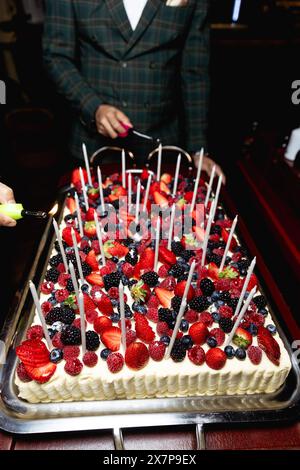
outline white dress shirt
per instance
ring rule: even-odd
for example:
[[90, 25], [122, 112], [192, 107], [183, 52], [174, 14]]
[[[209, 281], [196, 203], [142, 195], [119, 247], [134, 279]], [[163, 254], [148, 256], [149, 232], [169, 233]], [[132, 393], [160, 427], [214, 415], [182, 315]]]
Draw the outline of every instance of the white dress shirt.
[[135, 30], [141, 18], [144, 9], [146, 5], [148, 0], [123, 0], [125, 9], [130, 23], [133, 30]]

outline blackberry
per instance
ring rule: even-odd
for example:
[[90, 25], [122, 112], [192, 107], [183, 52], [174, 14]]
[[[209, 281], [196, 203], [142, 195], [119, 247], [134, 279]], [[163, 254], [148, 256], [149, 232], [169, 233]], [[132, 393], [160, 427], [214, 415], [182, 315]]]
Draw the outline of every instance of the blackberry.
[[[59, 254], [60, 252], [60, 247], [58, 241], [56, 240], [54, 244], [55, 249]], [[62, 239], [62, 242], [64, 249], [68, 247], [68, 244], [64, 241]]]
[[226, 333], [230, 333], [232, 329], [234, 324], [232, 320], [228, 318], [222, 317], [221, 317], [219, 321], [220, 328]]
[[182, 298], [178, 296], [174, 296], [171, 301], [171, 304], [172, 308], [175, 312], [179, 312], [182, 301]]
[[92, 273], [92, 269], [88, 263], [84, 262], [80, 263], [82, 264], [82, 270], [84, 277], [85, 277]]
[[111, 191], [111, 188], [107, 187], [109, 188], [104, 188], [103, 191], [103, 195], [104, 197], [108, 197], [111, 193], [112, 189]]
[[219, 268], [220, 267], [222, 260], [222, 256], [212, 253], [213, 254], [209, 255], [209, 261], [216, 264]]
[[115, 199], [117, 200], [110, 202], [111, 205], [117, 210], [118, 210], [120, 206], [120, 202], [119, 199]]
[[86, 332], [86, 346], [88, 351], [93, 351], [97, 350], [100, 345], [100, 340], [98, 335], [95, 331], [91, 331], [91, 330]]
[[66, 326], [62, 331], [61, 336], [61, 340], [64, 345], [80, 345], [81, 343], [81, 334], [80, 329], [75, 327], [76, 326], [69, 325], [71, 326]]
[[67, 260], [69, 265], [70, 261], [74, 266], [74, 268], [77, 267], [77, 262], [76, 257], [74, 253], [74, 252], [67, 254]]
[[215, 289], [214, 283], [208, 278], [203, 278], [200, 283], [200, 287], [202, 292], [205, 296], [211, 296], [213, 293]]
[[[133, 314], [128, 304], [126, 304], [124, 305], [125, 309], [125, 317], [128, 318], [132, 318]], [[118, 313], [121, 314], [120, 309], [120, 305], [118, 305]]]
[[177, 264], [175, 264], [169, 269], [168, 274], [176, 278], [177, 278], [183, 275], [184, 273], [184, 269], [181, 265]]
[[158, 315], [159, 321], [164, 322], [165, 322], [168, 324], [173, 320], [172, 316], [172, 312], [170, 309], [166, 308], [159, 308], [158, 313]]
[[121, 278], [121, 274], [117, 272], [114, 272], [103, 276], [103, 280], [105, 288], [107, 291], [112, 287], [119, 287], [120, 282]]
[[188, 279], [189, 274], [187, 273], [177, 278], [177, 280], [178, 282], [185, 281]]
[[60, 321], [65, 324], [70, 325], [72, 324], [75, 319], [75, 314], [73, 310], [69, 307], [65, 306], [67, 307], [61, 307], [61, 314]]
[[233, 310], [234, 312], [238, 304], [239, 300], [239, 298], [235, 297], [236, 298], [231, 298], [231, 299], [227, 301], [227, 305], [230, 306]]
[[54, 323], [58, 321], [61, 321], [62, 311], [63, 309], [60, 307], [54, 307], [53, 309], [49, 311], [45, 318], [45, 320], [48, 325], [52, 325]]
[[155, 287], [157, 284], [159, 279], [158, 274], [153, 271], [149, 271], [141, 276], [142, 280], [149, 286], [151, 287]]
[[173, 346], [171, 353], [171, 358], [172, 358], [174, 362], [182, 362], [185, 358], [186, 354], [186, 350], [184, 345], [180, 340], [176, 339]]
[[122, 241], [122, 243], [123, 245], [127, 247], [133, 243], [133, 239], [129, 238], [128, 238]]
[[66, 288], [68, 291], [68, 292], [72, 293], [70, 292], [74, 292], [74, 286], [71, 278], [67, 280]]
[[253, 302], [254, 302], [258, 309], [258, 310], [262, 309], [266, 306], [267, 302], [265, 296], [261, 295], [260, 295], [253, 298]]
[[229, 303], [231, 299], [230, 292], [228, 291], [223, 291], [221, 292], [220, 293], [220, 300], [227, 303], [228, 301]]
[[213, 234], [221, 235], [221, 227], [218, 225], [214, 225], [211, 229], [210, 234], [214, 235]]
[[61, 263], [63, 263], [63, 259], [60, 253], [56, 255], [52, 257], [51, 257], [49, 262], [51, 266], [51, 267], [55, 268]]
[[181, 256], [185, 261], [189, 261], [191, 257], [193, 257], [195, 254], [196, 253], [192, 250], [185, 250], [181, 253]]
[[180, 256], [184, 249], [181, 243], [182, 242], [177, 241], [173, 241], [171, 245], [171, 249], [173, 253], [177, 256]]
[[91, 251], [91, 247], [89, 246], [85, 246], [82, 250], [86, 255]]
[[191, 309], [196, 310], [194, 311], [200, 312], [204, 311], [209, 307], [210, 303], [207, 298], [208, 297], [202, 296], [197, 296], [199, 297], [194, 297], [190, 302], [189, 304]]
[[245, 270], [247, 271], [250, 265], [250, 261], [247, 260], [247, 259], [243, 259], [237, 262], [237, 263], [239, 271], [243, 271]]
[[133, 279], [129, 281], [128, 286], [130, 288], [134, 286], [138, 281], [134, 279]]
[[58, 281], [59, 273], [56, 268], [50, 268], [47, 272], [45, 277], [46, 281], [50, 281], [54, 283], [56, 283]]
[[125, 257], [125, 261], [134, 266], [137, 264], [138, 260], [138, 254], [136, 249], [132, 247]]

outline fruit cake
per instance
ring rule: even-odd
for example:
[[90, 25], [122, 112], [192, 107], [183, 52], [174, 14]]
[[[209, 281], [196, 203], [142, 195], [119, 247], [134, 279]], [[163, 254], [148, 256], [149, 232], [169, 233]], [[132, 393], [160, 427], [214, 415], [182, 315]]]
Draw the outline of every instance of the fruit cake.
[[[85, 210], [78, 173], [73, 173], [73, 184], [78, 193], [85, 236], [80, 237], [74, 197], [68, 197], [60, 230], [67, 259], [74, 264], [76, 273], [79, 278], [70, 230], [75, 229], [85, 283], [80, 286], [83, 293], [86, 324], [86, 352], [82, 358], [79, 312], [71, 276], [65, 270], [58, 242], [54, 244], [45, 278], [40, 284], [40, 302], [53, 346], [52, 351], [48, 350], [38, 315], [35, 316], [24, 341], [15, 349], [19, 359], [15, 376], [19, 397], [32, 403], [92, 400], [130, 399], [160, 397], [179, 397], [209, 395], [240, 395], [275, 392], [284, 384], [291, 367], [290, 359], [270, 314], [266, 298], [258, 290], [238, 328], [230, 345], [225, 344], [236, 320], [234, 314], [250, 263], [247, 252], [233, 236], [224, 270], [218, 272], [232, 222], [219, 205], [210, 233], [205, 266], [201, 266], [203, 230], [194, 226], [196, 240], [188, 234], [180, 235], [176, 222], [170, 251], [163, 236], [160, 243], [158, 267], [154, 270], [154, 241], [143, 232], [142, 222], [138, 238], [134, 236], [129, 226], [135, 217], [128, 213], [126, 238], [120, 238], [120, 227], [117, 220], [114, 226], [107, 212], [102, 219], [103, 237], [106, 266], [102, 265], [94, 218], [95, 210], [99, 209], [99, 192], [96, 181], [88, 188], [89, 210]], [[180, 208], [191, 202], [194, 184], [192, 179], [180, 176], [176, 198], [171, 197], [173, 179], [171, 175], [163, 174], [160, 181], [152, 183], [147, 208], [154, 202], [164, 208], [175, 202]], [[119, 197], [128, 194], [122, 186], [120, 174], [114, 174], [104, 180], [103, 189], [105, 202], [119, 211]], [[191, 263], [196, 260], [196, 267], [187, 296], [187, 306], [169, 359], [165, 358], [181, 303]], [[121, 344], [119, 289], [120, 281], [124, 285], [126, 328], [126, 351]], [[204, 202], [207, 185], [201, 179], [197, 196], [198, 203]], [[252, 273], [247, 292], [257, 285], [256, 275]], [[146, 169], [140, 176], [142, 187], [146, 187], [148, 174]], [[134, 177], [133, 192], [137, 183]]]

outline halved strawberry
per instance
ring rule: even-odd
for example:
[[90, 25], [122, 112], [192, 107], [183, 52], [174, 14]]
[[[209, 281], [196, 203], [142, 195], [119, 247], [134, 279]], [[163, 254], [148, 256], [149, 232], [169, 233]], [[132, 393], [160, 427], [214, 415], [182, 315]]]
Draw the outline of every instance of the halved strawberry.
[[[62, 232], [62, 237], [65, 242], [71, 247], [73, 246], [72, 231], [73, 229], [70, 227], [65, 227]], [[81, 239], [80, 235], [75, 229], [74, 234], [75, 232], [76, 242], [77, 240], [78, 244]]]
[[26, 340], [20, 345], [16, 348], [16, 353], [25, 366], [38, 367], [46, 365], [49, 361], [49, 352], [45, 344], [42, 340], [38, 339], [33, 339], [31, 340]]
[[137, 313], [134, 315], [135, 323], [135, 327], [136, 333], [138, 338], [146, 343], [150, 343], [154, 340], [155, 336], [154, 332], [150, 326], [147, 319], [144, 315]]
[[209, 263], [208, 268], [208, 277], [212, 279], [212, 280], [216, 280], [219, 279], [219, 270], [218, 266], [215, 263], [211, 262], [213, 263]]
[[38, 367], [33, 367], [26, 365], [24, 365], [26, 371], [30, 378], [35, 381], [41, 384], [48, 382], [55, 372], [57, 367], [56, 364], [52, 363], [53, 362], [48, 362], [48, 363], [42, 366]]
[[278, 366], [280, 362], [280, 357], [281, 355], [280, 348], [277, 342], [270, 332], [266, 328], [262, 326], [258, 328], [258, 333], [257, 338], [259, 347], [264, 351], [271, 362]]
[[161, 181], [160, 184], [160, 190], [168, 195], [172, 193], [171, 192], [169, 188], [165, 182]]
[[150, 248], [146, 248], [144, 252], [143, 251], [143, 255], [139, 261], [140, 268], [143, 269], [148, 268], [146, 269], [153, 270], [154, 265], [155, 251]]
[[88, 221], [90, 222], [85, 222], [84, 227], [84, 234], [90, 238], [91, 238], [95, 237], [97, 232], [96, 231], [96, 225], [94, 221]]
[[142, 280], [137, 283], [131, 288], [131, 295], [134, 300], [137, 301], [141, 300], [141, 301], [145, 302], [149, 299], [151, 292], [151, 291], [148, 285], [145, 284]]
[[97, 271], [99, 268], [99, 266], [96, 255], [94, 250], [91, 250], [87, 255], [85, 261], [85, 262], [89, 264], [93, 271]]
[[96, 285], [103, 288], [104, 284], [101, 274], [98, 272], [94, 272], [85, 277], [87, 281], [87, 282], [92, 285]]
[[252, 344], [252, 336], [249, 331], [248, 331], [241, 327], [238, 327], [234, 335], [233, 339], [233, 343], [237, 345], [237, 346], [241, 348], [246, 349]]
[[69, 210], [72, 215], [76, 210], [76, 205], [75, 201], [73, 197], [68, 197], [66, 203]]
[[204, 344], [209, 334], [207, 327], [204, 323], [200, 322], [197, 322], [190, 326], [189, 333], [194, 343], [200, 345]]
[[174, 253], [167, 248], [163, 246], [160, 246], [159, 249], [159, 260], [160, 262], [170, 264], [168, 265], [176, 264], [176, 257]]
[[108, 328], [107, 328], [102, 332], [101, 336], [101, 340], [106, 347], [112, 351], [117, 351], [120, 349], [121, 341], [121, 329], [117, 327], [113, 326], [112, 326]]
[[157, 288], [154, 289], [156, 295], [159, 300], [161, 305], [166, 308], [171, 308], [171, 301], [174, 296], [174, 292], [169, 291], [165, 289], [157, 287]]
[[172, 176], [170, 174], [166, 173], [165, 173], [161, 176], [161, 180], [160, 181], [165, 183], [166, 184], [170, 184], [172, 181]]
[[94, 221], [94, 215], [96, 212], [94, 208], [90, 207], [89, 208], [87, 212], [86, 211], [85, 219], [87, 222]]
[[[224, 228], [223, 227], [221, 231], [222, 237], [224, 242], [227, 243], [229, 236], [229, 232]], [[230, 245], [230, 250], [232, 251], [238, 246], [235, 238], [233, 235]]]
[[113, 202], [117, 200], [121, 197], [123, 197], [127, 195], [127, 193], [126, 189], [121, 186], [118, 186], [114, 188], [109, 196], [109, 201], [112, 202]]
[[105, 315], [109, 316], [110, 315], [113, 313], [113, 306], [110, 299], [106, 294], [102, 294], [100, 298], [99, 299], [98, 298], [96, 303], [99, 310], [99, 311]]
[[104, 331], [106, 329], [111, 327], [112, 325], [112, 320], [109, 318], [105, 316], [98, 316], [94, 321], [93, 325], [96, 332], [101, 335]]
[[[187, 281], [181, 281], [176, 285], [175, 290], [174, 292], [176, 296], [182, 297], [184, 294], [185, 289], [187, 284]], [[195, 296], [195, 292], [193, 287], [194, 286], [190, 285], [187, 295], [187, 301], [189, 302]]]
[[168, 207], [169, 204], [168, 199], [157, 191], [155, 191], [153, 195], [155, 203], [156, 204], [160, 206], [162, 208]]
[[143, 368], [148, 363], [149, 357], [149, 352], [145, 344], [138, 342], [133, 342], [127, 347], [125, 355], [125, 362], [128, 367], [134, 370], [139, 370]]
[[96, 308], [96, 306], [93, 300], [92, 299], [88, 294], [84, 293], [83, 296], [84, 303], [84, 307], [85, 313], [88, 313], [90, 311], [94, 311]]
[[108, 258], [114, 257], [121, 258], [126, 256], [129, 251], [128, 247], [125, 246], [118, 242], [114, 240], [109, 240], [105, 242], [104, 247], [105, 256]]

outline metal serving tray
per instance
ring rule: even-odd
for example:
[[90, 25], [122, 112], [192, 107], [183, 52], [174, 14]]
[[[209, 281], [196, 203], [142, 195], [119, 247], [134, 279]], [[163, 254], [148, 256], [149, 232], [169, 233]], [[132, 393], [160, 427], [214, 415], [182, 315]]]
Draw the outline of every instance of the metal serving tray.
[[[203, 426], [212, 423], [228, 423], [273, 422], [296, 419], [300, 409], [300, 371], [296, 356], [292, 351], [288, 340], [272, 313], [274, 320], [291, 358], [292, 368], [284, 386], [277, 393], [267, 395], [223, 396], [176, 398], [166, 398], [58, 403], [40, 404], [30, 404], [18, 398], [14, 380], [14, 376], [17, 360], [14, 349], [23, 339], [24, 333], [32, 320], [35, 311], [27, 283], [18, 298], [18, 305], [13, 308], [4, 326], [0, 339], [7, 345], [7, 363], [0, 370], [0, 429], [8, 432], [24, 434], [109, 429], [113, 430], [116, 448], [122, 448], [122, 428], [135, 428], [183, 425], [196, 425], [196, 433], [199, 448], [203, 448], [203, 437], [201, 433]], [[52, 219], [50, 219], [46, 227], [31, 270], [28, 278], [39, 285], [47, 268], [48, 261], [55, 239], [52, 227]], [[58, 223], [61, 220], [65, 203], [63, 199], [59, 203]]]

